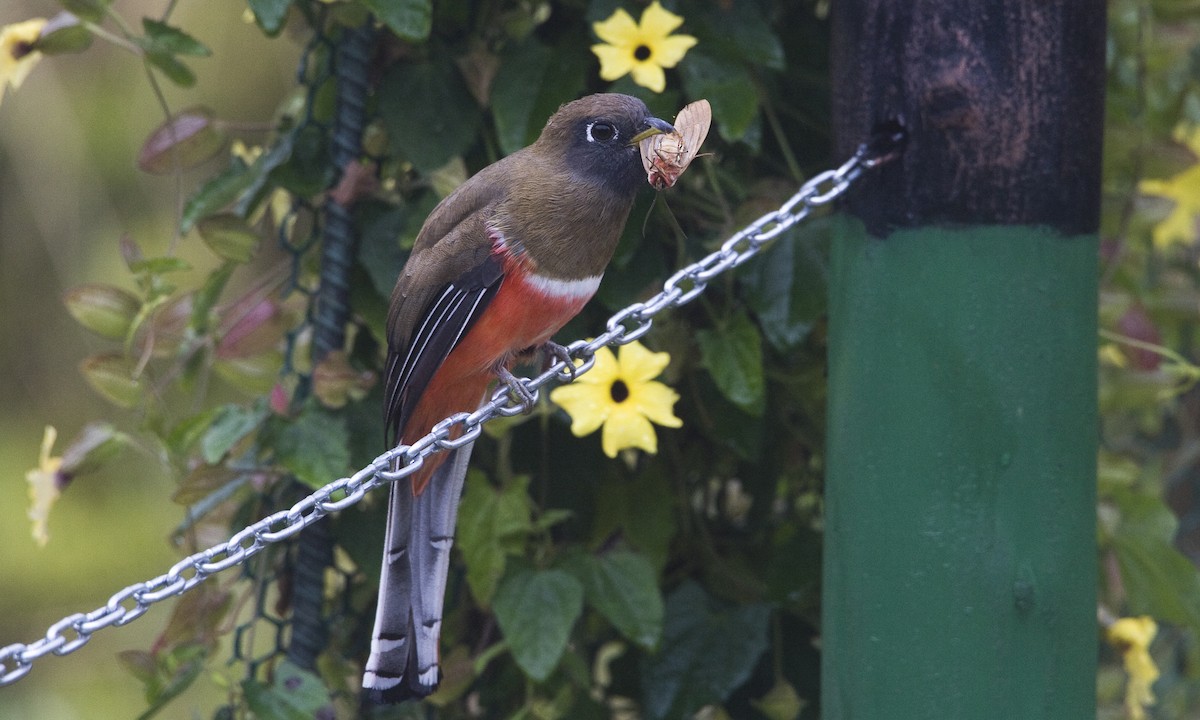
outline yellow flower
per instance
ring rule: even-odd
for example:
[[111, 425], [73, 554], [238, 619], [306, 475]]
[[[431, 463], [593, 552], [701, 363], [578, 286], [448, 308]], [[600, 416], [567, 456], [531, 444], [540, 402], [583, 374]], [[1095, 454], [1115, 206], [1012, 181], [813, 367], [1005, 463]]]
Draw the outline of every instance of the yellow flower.
[[594, 33], [607, 44], [593, 45], [591, 49], [600, 61], [600, 75], [603, 80], [612, 81], [631, 73], [635, 83], [656, 92], [663, 92], [666, 83], [663, 68], [674, 68], [697, 42], [696, 37], [670, 34], [683, 23], [683, 18], [665, 9], [656, 0], [643, 11], [640, 22], [636, 22], [624, 9], [618, 8], [608, 19], [593, 24]]
[[[1147, 179], [1139, 182], [1139, 190], [1144, 194], [1163, 197], [1174, 201], [1175, 205], [1172, 211], [1153, 228], [1152, 235], [1155, 246], [1165, 248], [1176, 243], [1189, 243], [1197, 237], [1197, 220], [1200, 215], [1200, 163], [1196, 163], [1167, 180]], [[1188, 131], [1181, 126], [1174, 133], [1176, 140], [1185, 144], [1194, 155], [1200, 156], [1200, 126]]]
[[50, 454], [57, 437], [56, 429], [52, 426], [46, 426], [41, 446], [38, 467], [27, 471], [26, 477], [29, 485], [30, 507], [27, 514], [32, 523], [32, 535], [38, 545], [44, 547], [47, 543], [49, 538], [47, 526], [50, 509], [59, 497], [63, 485], [60, 473], [62, 457], [52, 457]]
[[19, 88], [33, 67], [42, 58], [42, 53], [32, 48], [47, 21], [41, 18], [36, 18], [0, 28], [0, 100], [2, 102], [5, 86], [10, 86], [15, 90]]
[[670, 362], [670, 354], [651, 352], [638, 342], [620, 347], [617, 357], [605, 346], [596, 351], [594, 367], [573, 383], [556, 388], [550, 393], [551, 400], [561, 406], [572, 418], [571, 432], [578, 437], [588, 435], [603, 426], [602, 447], [606, 455], [614, 458], [621, 449], [637, 447], [654, 454], [657, 450], [657, 438], [651, 422], [667, 427], [681, 427], [682, 421], [673, 414], [673, 406], [680, 396], [668, 386], [654, 380]]
[[1126, 690], [1125, 704], [1128, 715], [1133, 720], [1145, 720], [1145, 707], [1152, 706], [1156, 701], [1151, 687], [1160, 674], [1149, 653], [1149, 647], [1156, 634], [1157, 625], [1151, 617], [1143, 616], [1135, 618], [1122, 618], [1113, 623], [1107, 630], [1107, 640], [1122, 652], [1126, 671], [1129, 677]]

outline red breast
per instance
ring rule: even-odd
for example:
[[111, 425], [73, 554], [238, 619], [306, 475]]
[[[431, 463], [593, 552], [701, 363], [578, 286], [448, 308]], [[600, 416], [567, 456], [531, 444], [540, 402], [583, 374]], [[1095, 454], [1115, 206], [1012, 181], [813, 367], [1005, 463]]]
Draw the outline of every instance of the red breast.
[[[505, 273], [497, 293], [481, 316], [446, 359], [435, 374], [404, 429], [401, 442], [412, 443], [429, 431], [433, 424], [456, 412], [471, 412], [480, 404], [495, 376], [493, 369], [499, 363], [511, 369], [519, 352], [542, 345], [581, 310], [597, 290], [602, 276], [579, 279], [561, 279], [539, 274], [537, 266], [527, 255], [509, 246], [500, 233], [492, 231], [493, 251], [501, 255]], [[427, 459], [424, 468], [413, 475], [414, 492], [420, 494], [445, 455], [436, 455]]]

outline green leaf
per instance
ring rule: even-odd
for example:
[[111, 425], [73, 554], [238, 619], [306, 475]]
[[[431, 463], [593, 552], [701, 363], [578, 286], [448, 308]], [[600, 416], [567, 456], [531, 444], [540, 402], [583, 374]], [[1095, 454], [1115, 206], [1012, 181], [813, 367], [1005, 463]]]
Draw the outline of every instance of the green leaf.
[[313, 195], [325, 189], [332, 181], [333, 171], [330, 165], [323, 131], [314, 126], [304, 125], [296, 128], [282, 137], [278, 143], [255, 163], [255, 170], [261, 173], [259, 183], [252, 187], [237, 209], [242, 214], [249, 214], [245, 202], [254, 196], [267, 178], [283, 188], [301, 196]]
[[159, 21], [144, 17], [142, 22], [148, 43], [147, 50], [172, 55], [180, 55], [196, 57], [206, 57], [212, 54], [210, 49], [180, 29]]
[[237, 263], [246, 263], [252, 258], [260, 243], [260, 237], [243, 218], [231, 213], [222, 213], [206, 217], [198, 221], [196, 227], [206, 245], [221, 258]]
[[196, 79], [195, 74], [172, 54], [154, 50], [148, 50], [144, 56], [146, 62], [158, 69], [170, 80], [177, 85], [184, 88], [189, 88], [195, 85]]
[[177, 257], [161, 256], [137, 260], [129, 264], [130, 271], [134, 274], [159, 275], [190, 270], [192, 266], [188, 261]]
[[708, 99], [711, 105], [714, 123], [721, 137], [731, 142], [745, 139], [758, 114], [758, 97], [754, 79], [740, 64], [716, 59], [694, 51], [686, 56], [680, 65], [685, 87], [689, 96]]
[[762, 458], [767, 434], [767, 413], [755, 417], [730, 401], [717, 386], [710, 374], [702, 374], [696, 378], [695, 401], [703, 410], [710, 423], [696, 428], [718, 447], [731, 449], [744, 460], [757, 462]]
[[573, 626], [582, 613], [583, 587], [573, 576], [561, 570], [532, 571], [523, 570], [507, 577], [497, 591], [493, 607], [499, 625], [509, 645], [515, 661], [529, 677], [537, 681], [544, 681], [556, 667], [566, 647]]
[[627, 638], [648, 649], [654, 649], [662, 635], [664, 607], [654, 568], [644, 556], [626, 551], [614, 551], [598, 557], [582, 554], [569, 568], [583, 584], [587, 600]]
[[537, 138], [547, 119], [563, 103], [575, 98], [584, 87], [587, 57], [571, 48], [559, 47], [551, 48], [541, 44], [531, 37], [522, 43], [511, 46], [500, 57], [501, 63], [491, 88], [491, 111], [496, 124], [497, 139], [503, 153], [510, 154], [533, 142]]
[[827, 301], [825, 261], [813, 245], [810, 232], [793, 230], [783, 235], [768, 254], [761, 255], [749, 261], [737, 278], [745, 291], [746, 303], [757, 317], [764, 336], [779, 351], [785, 353], [794, 350], [808, 335], [814, 325], [826, 311]]
[[467, 579], [473, 596], [480, 605], [486, 607], [491, 604], [498, 583], [505, 571], [507, 556], [520, 554], [524, 545], [524, 539], [531, 527], [532, 505], [527, 492], [529, 481], [528, 476], [518, 476], [502, 488], [495, 488], [481, 472], [471, 470], [459, 509], [457, 533], [457, 541], [465, 562]]
[[1200, 632], [1200, 575], [1193, 564], [1173, 546], [1172, 541], [1178, 522], [1160, 498], [1123, 490], [1112, 494], [1120, 511], [1121, 519], [1112, 539], [1132, 614], [1146, 614], [1180, 625], [1188, 625], [1196, 632]]
[[193, 296], [193, 302], [191, 322], [193, 331], [199, 336], [208, 333], [212, 316], [212, 310], [218, 301], [224, 289], [236, 268], [233, 262], [227, 261], [209, 274], [203, 285]]
[[711, 53], [718, 53], [732, 60], [740, 60], [778, 70], [784, 69], [786, 60], [782, 44], [767, 22], [760, 14], [755, 3], [743, 3], [735, 6], [718, 4], [711, 7], [700, 18], [700, 25], [697, 34], [701, 46]]
[[263, 31], [269, 35], [275, 35], [281, 30], [287, 17], [288, 11], [294, 0], [247, 0], [250, 9], [254, 15], [257, 23]]
[[186, 233], [192, 229], [199, 220], [224, 208], [234, 201], [240, 194], [254, 183], [258, 176], [247, 166], [240, 162], [235, 162], [227, 169], [203, 185], [188, 201], [185, 207], [181, 221], [181, 231]]
[[775, 531], [763, 578], [766, 584], [766, 598], [782, 605], [795, 612], [799, 613], [818, 608], [820, 600], [821, 546], [821, 536], [804, 525], [794, 526], [782, 523]]
[[362, 0], [363, 4], [368, 8], [401, 39], [411, 42], [422, 42], [429, 36], [432, 24], [432, 0]]
[[266, 406], [260, 403], [250, 408], [232, 404], [226, 405], [217, 410], [201, 439], [200, 447], [202, 456], [206, 463], [213, 464], [220, 462], [229, 451], [244, 438], [253, 432], [266, 420], [268, 414]]
[[348, 432], [343, 418], [310, 404], [293, 422], [281, 421], [271, 439], [277, 461], [307, 485], [317, 488], [344, 476], [349, 468], [350, 461]]
[[443, 166], [453, 157], [464, 154], [476, 139], [476, 133], [481, 119], [480, 112], [453, 63], [447, 59], [417, 63], [397, 63], [392, 65], [382, 81], [379, 92], [379, 105], [392, 143], [422, 174], [429, 174]]
[[761, 338], [756, 327], [745, 314], [737, 313], [730, 318], [723, 330], [701, 330], [696, 333], [697, 342], [700, 347], [702, 362], [724, 396], [739, 408], [756, 417], [761, 416], [765, 407], [763, 364]]
[[666, 565], [670, 543], [676, 529], [676, 519], [673, 507], [674, 497], [668, 481], [657, 464], [652, 464], [634, 480], [622, 478], [605, 478], [595, 491], [596, 516], [593, 525], [592, 543], [599, 544], [618, 533], [658, 571]]
[[101, 22], [105, 15], [107, 7], [110, 5], [112, 0], [58, 0], [65, 10], [73, 14], [82, 20], [93, 22]]
[[541, 512], [531, 527], [538, 532], [544, 532], [549, 530], [555, 526], [570, 519], [575, 515], [572, 511], [560, 508], [554, 508]]
[[247, 705], [257, 720], [311, 720], [326, 711], [326, 706], [330, 705], [330, 698], [323, 682], [318, 676], [286, 660], [274, 671], [274, 683], [270, 686], [253, 679], [243, 680], [242, 685]]
[[531, 38], [525, 42], [512, 47], [504, 53], [491, 90], [492, 112], [495, 123], [497, 138], [502, 152], [509, 155], [527, 145], [533, 111], [540, 91], [540, 82], [551, 63], [552, 50]]
[[687, 581], [667, 598], [664, 633], [658, 653], [645, 659], [641, 668], [645, 717], [655, 719], [690, 717], [704, 705], [722, 702], [747, 680], [768, 645], [767, 636], [770, 614], [769, 606], [761, 604], [730, 608], [719, 605], [696, 583]]
[[165, 444], [172, 454], [186, 454], [194, 444], [200, 441], [216, 418], [224, 411], [223, 406], [206, 410], [183, 418], [171, 429], [165, 438]]
[[172, 700], [185, 691], [203, 671], [207, 652], [203, 646], [196, 644], [185, 644], [177, 647], [155, 658], [157, 664], [154, 677], [147, 683], [145, 691], [148, 707], [137, 720], [148, 720], [157, 714]]
[[358, 246], [358, 260], [370, 279], [373, 287], [382, 297], [389, 297], [406, 259], [407, 255], [400, 247], [399, 239], [405, 227], [408, 214], [406, 207], [394, 207], [363, 223], [364, 227]]

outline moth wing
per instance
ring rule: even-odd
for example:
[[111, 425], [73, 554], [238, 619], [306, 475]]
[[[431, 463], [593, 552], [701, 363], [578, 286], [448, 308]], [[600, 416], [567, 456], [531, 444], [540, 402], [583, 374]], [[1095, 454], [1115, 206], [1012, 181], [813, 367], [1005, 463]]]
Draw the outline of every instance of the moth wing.
[[682, 136], [682, 151], [681, 156], [676, 164], [681, 172], [689, 165], [707, 136], [711, 125], [711, 106], [707, 100], [702, 99], [691, 103], [684, 107], [677, 116], [674, 124], [678, 133]]

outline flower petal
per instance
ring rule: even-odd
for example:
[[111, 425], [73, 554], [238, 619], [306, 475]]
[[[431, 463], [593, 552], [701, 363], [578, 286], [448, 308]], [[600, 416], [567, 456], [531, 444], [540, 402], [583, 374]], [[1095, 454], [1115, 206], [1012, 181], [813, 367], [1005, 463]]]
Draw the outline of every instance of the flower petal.
[[596, 431], [609, 416], [613, 405], [608, 387], [576, 383], [555, 388], [550, 395], [551, 401], [559, 405], [572, 419], [571, 431], [577, 437], [582, 437]]
[[673, 68], [681, 61], [689, 49], [697, 44], [697, 38], [687, 35], [674, 35], [663, 39], [652, 46], [652, 53], [651, 60], [665, 68]]
[[678, 393], [668, 386], [659, 382], [651, 381], [634, 386], [629, 402], [637, 411], [656, 424], [668, 427], [681, 427], [683, 423], [673, 412], [673, 406], [679, 399]]
[[632, 52], [628, 49], [610, 45], [598, 44], [591, 47], [592, 52], [596, 55], [600, 62], [600, 77], [607, 81], [612, 81], [624, 76], [634, 68], [635, 62]]
[[42, 53], [35, 51], [25, 55], [19, 60], [17, 60], [9, 75], [8, 80], [9, 85], [15, 90], [19, 89], [22, 84], [37, 63], [42, 57]]
[[56, 428], [46, 425], [40, 450], [38, 468], [27, 471], [26, 475], [30, 504], [27, 515], [32, 525], [32, 535], [39, 547], [44, 547], [48, 541], [48, 519], [50, 511], [60, 495], [61, 491], [56, 476], [61, 464], [61, 459], [50, 455], [57, 436]]
[[5, 84], [11, 85], [15, 91], [19, 87], [42, 55], [39, 51], [29, 52], [27, 48], [39, 39], [41, 32], [47, 21], [41, 18], [35, 18], [26, 21], [5, 26], [0, 29], [0, 92], [2, 92]]
[[639, 342], [633, 342], [620, 348], [618, 357], [619, 371], [620, 377], [630, 384], [652, 380], [662, 373], [671, 360], [668, 352], [652, 352]]
[[668, 35], [682, 24], [684, 18], [667, 10], [656, 0], [643, 11], [640, 21], [640, 28], [645, 37], [651, 38], [658, 37], [664, 37]]
[[639, 62], [634, 64], [631, 70], [634, 82], [656, 93], [661, 93], [666, 87], [665, 74], [660, 66], [651, 62]]
[[605, 346], [598, 349], [595, 353], [595, 363], [591, 370], [581, 376], [574, 382], [595, 385], [603, 385], [606, 393], [613, 382], [619, 377], [620, 367], [617, 358], [609, 348]]
[[613, 45], [622, 46], [628, 46], [634, 43], [639, 29], [637, 24], [629, 13], [622, 8], [618, 9], [604, 21], [594, 22], [592, 27], [596, 35], [602, 40]]
[[608, 457], [615, 458], [620, 450], [633, 447], [640, 448], [651, 454], [657, 453], [657, 438], [652, 425], [646, 418], [632, 410], [618, 409], [611, 414], [603, 429], [602, 438], [602, 449]]

